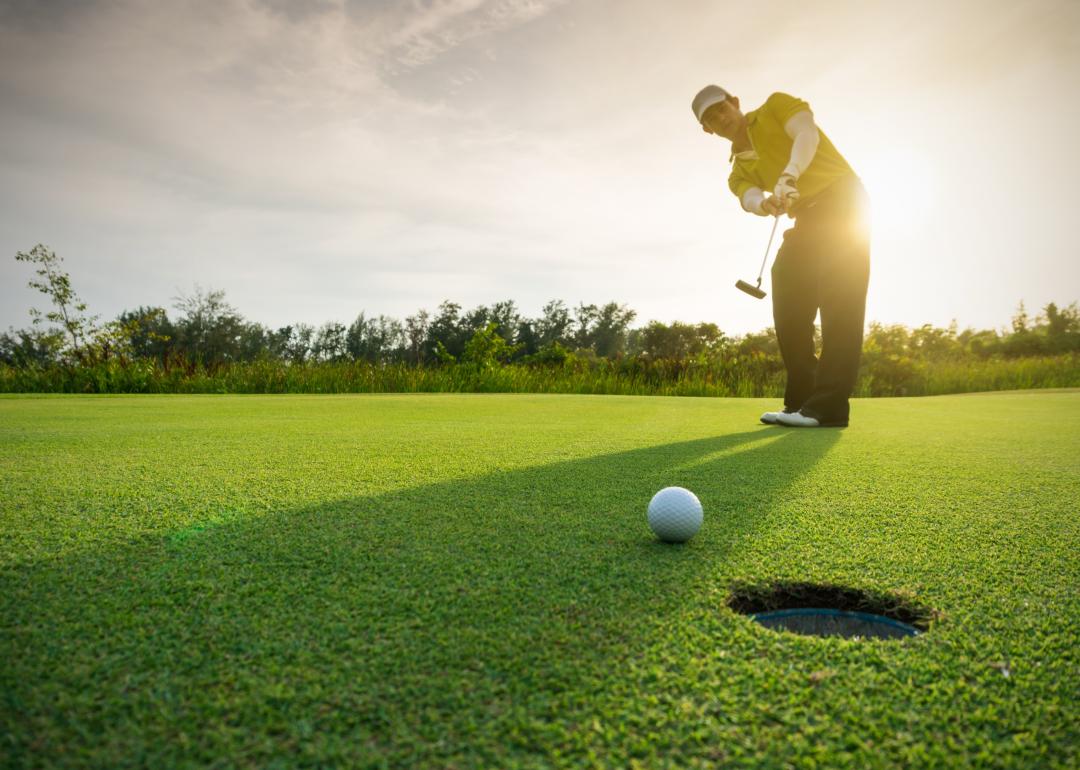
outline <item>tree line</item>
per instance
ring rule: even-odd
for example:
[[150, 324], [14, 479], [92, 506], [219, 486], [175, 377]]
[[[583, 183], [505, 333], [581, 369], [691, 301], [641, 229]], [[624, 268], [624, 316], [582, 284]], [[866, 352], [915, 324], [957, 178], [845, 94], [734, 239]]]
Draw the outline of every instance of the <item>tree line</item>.
[[[713, 361], [764, 357], [779, 360], [774, 330], [729, 337], [713, 323], [651, 322], [635, 327], [636, 312], [621, 303], [568, 305], [558, 298], [547, 303], [538, 318], [525, 317], [511, 299], [469, 309], [447, 299], [433, 313], [423, 309], [401, 320], [383, 315], [370, 316], [362, 312], [350, 323], [330, 321], [318, 326], [301, 323], [273, 328], [248, 320], [226, 300], [224, 291], [199, 288], [174, 300], [171, 316], [166, 308], [148, 304], [127, 311], [102, 324], [75, 292], [59, 256], [40, 244], [30, 251], [17, 253], [16, 260], [32, 265], [36, 276], [28, 285], [49, 298], [49, 310], [31, 309], [32, 326], [0, 334], [0, 363], [13, 367], [40, 367], [148, 360], [163, 366], [199, 366], [205, 368], [267, 360], [295, 364], [357, 362], [425, 367], [459, 364], [554, 365], [595, 361]], [[870, 359], [901, 367], [916, 361], [1050, 356], [1080, 352], [1080, 309], [1075, 302], [1063, 308], [1051, 302], [1032, 318], [1021, 303], [1009, 330], [958, 330], [955, 322], [948, 328], [869, 324], [863, 351]]]

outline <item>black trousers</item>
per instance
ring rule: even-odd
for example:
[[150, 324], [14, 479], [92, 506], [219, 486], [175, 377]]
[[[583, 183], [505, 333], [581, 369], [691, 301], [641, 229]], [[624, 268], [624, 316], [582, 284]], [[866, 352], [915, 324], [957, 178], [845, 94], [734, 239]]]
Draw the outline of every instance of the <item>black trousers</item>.
[[[862, 345], [866, 297], [869, 278], [869, 208], [866, 192], [856, 176], [839, 181], [809, 201], [796, 213], [794, 227], [786, 231], [772, 270], [773, 311], [776, 334], [787, 373], [784, 406], [819, 420], [824, 425], [848, 425], [849, 401], [857, 380]], [[822, 344], [820, 360], [815, 354], [814, 320], [820, 309]]]

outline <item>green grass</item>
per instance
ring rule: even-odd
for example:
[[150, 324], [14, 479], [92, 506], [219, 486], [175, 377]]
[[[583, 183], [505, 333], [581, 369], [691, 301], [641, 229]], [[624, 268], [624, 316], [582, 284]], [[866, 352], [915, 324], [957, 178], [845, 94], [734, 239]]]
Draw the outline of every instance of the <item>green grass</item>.
[[[495, 395], [0, 397], [0, 765], [6, 767], [712, 767], [1076, 767], [1080, 759], [1080, 391], [857, 400], [848, 430], [792, 430], [756, 424], [764, 400]], [[901, 642], [818, 639], [771, 632], [725, 607], [732, 584], [806, 580], [907, 595], [941, 614], [923, 637]], [[694, 489], [706, 508], [705, 526], [686, 547], [657, 544], [645, 524], [645, 507], [654, 491], [670, 484]]]

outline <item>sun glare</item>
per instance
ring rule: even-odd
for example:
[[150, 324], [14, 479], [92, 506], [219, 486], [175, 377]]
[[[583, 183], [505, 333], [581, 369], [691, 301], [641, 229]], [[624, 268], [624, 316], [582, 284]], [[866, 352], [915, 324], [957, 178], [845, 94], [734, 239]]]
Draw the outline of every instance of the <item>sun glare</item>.
[[862, 179], [870, 197], [874, 239], [902, 240], [926, 224], [929, 215], [936, 202], [937, 189], [936, 175], [931, 163], [919, 152], [910, 148], [891, 148], [878, 151], [861, 158], [856, 165], [856, 171]]

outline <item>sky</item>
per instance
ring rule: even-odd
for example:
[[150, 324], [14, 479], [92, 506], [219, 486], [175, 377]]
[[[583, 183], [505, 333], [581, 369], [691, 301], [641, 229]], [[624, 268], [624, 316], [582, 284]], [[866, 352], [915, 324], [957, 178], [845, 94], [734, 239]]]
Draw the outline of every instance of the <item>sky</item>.
[[383, 314], [401, 319], [450, 299], [468, 308], [510, 299], [531, 318], [548, 302], [623, 303], [637, 311], [636, 326], [651, 320], [715, 323], [731, 335], [770, 327], [772, 306], [735, 291], [735, 280], [756, 278], [772, 222], [744, 212], [727, 187], [729, 142], [701, 131], [690, 110], [691, 97], [706, 83], [722, 85], [751, 110], [777, 90], [806, 99], [818, 125], [859, 174], [870, 193], [874, 222], [867, 321], [1003, 329], [1022, 300], [1030, 311], [1080, 300], [1080, 251], [1071, 228], [1080, 168], [1080, 4], [1073, 0], [901, 2], [654, 0], [196, 0], [173, 3], [127, 0], [0, 0], [0, 329], [28, 327], [30, 306], [45, 307], [45, 298], [25, 286], [33, 271], [13, 256], [42, 242], [60, 255], [78, 293], [103, 320], [142, 305], [167, 307], [198, 288], [220, 290], [246, 318], [274, 327]]

